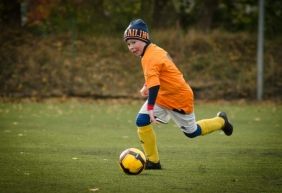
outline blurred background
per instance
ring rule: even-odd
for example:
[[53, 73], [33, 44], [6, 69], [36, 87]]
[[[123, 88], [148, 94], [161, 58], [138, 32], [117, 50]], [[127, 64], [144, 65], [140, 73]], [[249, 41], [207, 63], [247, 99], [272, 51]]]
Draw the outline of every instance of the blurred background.
[[259, 0], [148, 0], [144, 1], [136, 0], [1, 0], [0, 5], [0, 92], [2, 98], [22, 98], [31, 97], [35, 98], [60, 97], [120, 98], [139, 98], [139, 90], [143, 84], [143, 75], [139, 59], [130, 54], [122, 38], [125, 29], [131, 20], [141, 17], [148, 25], [152, 41], [167, 50], [194, 90], [197, 99], [205, 99], [209, 100], [222, 99], [232, 100], [237, 99], [257, 100], [257, 90], [258, 58], [263, 64], [263, 99], [282, 101], [282, 53], [281, 49], [282, 41], [282, 1], [278, 0], [264, 1], [263, 8], [264, 13], [262, 34], [264, 38], [263, 45], [263, 58], [258, 57]]

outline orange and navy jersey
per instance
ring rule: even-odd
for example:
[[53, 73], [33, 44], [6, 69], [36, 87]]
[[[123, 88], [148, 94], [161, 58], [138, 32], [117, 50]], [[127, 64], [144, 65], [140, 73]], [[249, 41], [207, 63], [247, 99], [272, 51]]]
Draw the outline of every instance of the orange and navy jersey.
[[193, 92], [191, 88], [184, 78], [182, 74], [171, 59], [167, 52], [151, 42], [147, 47], [143, 56], [141, 60], [146, 85], [148, 89], [159, 84], [160, 88], [157, 97], [156, 102], [159, 106], [174, 110], [185, 111], [183, 112], [189, 113], [193, 112], [193, 108], [194, 101]]

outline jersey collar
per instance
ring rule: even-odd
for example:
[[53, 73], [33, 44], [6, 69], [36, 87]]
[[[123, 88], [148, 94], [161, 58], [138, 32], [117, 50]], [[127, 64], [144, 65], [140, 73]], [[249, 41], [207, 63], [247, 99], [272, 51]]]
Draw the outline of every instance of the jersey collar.
[[143, 51], [141, 55], [141, 57], [143, 57], [147, 48], [151, 43], [150, 41], [149, 43], [145, 45]]

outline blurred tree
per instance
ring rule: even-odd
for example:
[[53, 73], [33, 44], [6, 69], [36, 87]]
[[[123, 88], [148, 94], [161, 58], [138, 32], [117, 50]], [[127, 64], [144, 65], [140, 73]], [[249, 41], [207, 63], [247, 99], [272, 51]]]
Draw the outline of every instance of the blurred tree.
[[55, 24], [54, 24], [52, 20], [52, 16], [53, 10], [57, 8], [59, 4], [60, 0], [22, 0], [23, 3], [24, 1], [27, 8], [27, 20], [25, 24], [25, 27], [29, 29], [36, 34], [41, 35], [46, 35], [50, 33], [53, 29]]
[[54, 8], [54, 7], [58, 5], [58, 0], [29, 0], [27, 1], [28, 5], [28, 17], [27, 21], [28, 25], [39, 25], [45, 22], [48, 20], [51, 13]]
[[153, 19], [152, 23], [154, 26], [154, 28], [167, 27], [174, 27], [176, 23], [177, 19], [177, 16], [176, 11], [174, 6], [173, 1], [169, 0], [154, 0], [153, 5], [153, 13], [152, 15]]
[[246, 0], [236, 1], [224, 0], [220, 0], [215, 14], [213, 25], [214, 28], [219, 28], [226, 29], [230, 31], [242, 31], [246, 30], [251, 31], [256, 31], [257, 29], [258, 5], [258, 1], [256, 0]]
[[0, 24], [1, 26], [16, 27], [20, 27], [21, 23], [21, 5], [19, 1], [17, 0], [1, 0], [0, 3]]
[[210, 30], [214, 21], [214, 17], [216, 10], [218, 6], [218, 1], [220, 0], [199, 0], [198, 2], [197, 0], [196, 7], [197, 9], [194, 17], [198, 18], [197, 19], [195, 25], [198, 30], [206, 31]]
[[[126, 0], [122, 1], [118, 0], [2, 0], [0, 3], [0, 22], [2, 26], [6, 25], [20, 26], [21, 20], [21, 2], [26, 2], [28, 7], [28, 16], [29, 24], [39, 24], [37, 28], [43, 28], [45, 32], [63, 32], [75, 29], [80, 33], [95, 33], [100, 34], [109, 33], [114, 35], [123, 31], [125, 26], [133, 19], [138, 18], [142, 18], [151, 26], [155, 29], [162, 28], [173, 28], [178, 25], [183, 29], [191, 28], [195, 27], [199, 30], [207, 31], [218, 28], [233, 32], [242, 31], [247, 31], [256, 32], [257, 28], [258, 6], [258, 0], [242, 0], [238, 1], [230, 0], [148, 0], [144, 1], [140, 0]], [[280, 25], [282, 18], [282, 1], [276, 0], [265, 2], [265, 25], [266, 35], [273, 37], [278, 36], [282, 34], [282, 25]]]
[[191, 25], [195, 20], [194, 19], [196, 18], [191, 17], [191, 13], [195, 6], [195, 1], [193, 0], [175, 0], [173, 1], [176, 12], [178, 16], [177, 26], [181, 26], [183, 29], [187, 29], [187, 27]]
[[106, 27], [108, 27], [104, 29], [104, 31], [108, 30], [108, 32], [112, 33], [118, 31], [123, 31], [130, 21], [136, 18], [139, 18], [141, 15], [142, 0], [133, 0], [135, 1], [129, 0], [124, 1], [116, 0], [104, 0], [104, 10], [106, 14], [104, 20], [105, 18]]
[[153, 22], [153, 15], [154, 11], [153, 7], [154, 3], [154, 0], [149, 0], [145, 1], [142, 1], [141, 4], [140, 17], [146, 21], [146, 23], [150, 25], [151, 26]]
[[269, 37], [282, 36], [282, 1], [280, 0], [275, 0], [271, 1], [265, 1], [265, 17], [266, 35]]

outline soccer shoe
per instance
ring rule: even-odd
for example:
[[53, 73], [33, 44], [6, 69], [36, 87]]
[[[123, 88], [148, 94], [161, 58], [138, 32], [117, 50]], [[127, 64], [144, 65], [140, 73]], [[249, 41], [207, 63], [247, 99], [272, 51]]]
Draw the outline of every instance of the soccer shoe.
[[148, 160], [147, 160], [145, 165], [145, 169], [161, 169], [161, 166], [160, 162], [155, 163]]
[[222, 129], [224, 131], [225, 135], [229, 136], [232, 135], [233, 131], [233, 127], [231, 123], [228, 121], [227, 114], [224, 112], [219, 112], [218, 111], [217, 116], [220, 117], [224, 119], [225, 123]]

